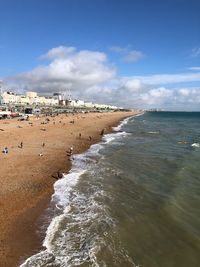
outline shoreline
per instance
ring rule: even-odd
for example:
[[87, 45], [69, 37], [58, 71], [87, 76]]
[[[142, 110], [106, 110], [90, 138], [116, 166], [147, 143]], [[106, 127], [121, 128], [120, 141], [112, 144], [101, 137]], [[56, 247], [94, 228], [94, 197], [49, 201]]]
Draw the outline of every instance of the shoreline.
[[[11, 168], [12, 170], [8, 178], [7, 185], [4, 181], [0, 197], [1, 212], [0, 217], [1, 242], [0, 245], [0, 266], [15, 267], [22, 263], [30, 256], [39, 251], [42, 247], [42, 242], [45, 237], [37, 233], [38, 229], [38, 221], [50, 202], [53, 191], [53, 185], [55, 181], [51, 176], [58, 171], [68, 173], [71, 167], [71, 163], [66, 156], [66, 150], [73, 144], [75, 154], [80, 154], [87, 150], [92, 144], [97, 143], [103, 138], [100, 134], [101, 129], [105, 129], [105, 134], [112, 132], [112, 127], [117, 126], [122, 119], [139, 114], [136, 112], [117, 112], [115, 113], [101, 113], [66, 115], [60, 115], [54, 119], [55, 124], [45, 125], [45, 137], [41, 130], [41, 123], [44, 118], [31, 122], [35, 125], [31, 128], [30, 125], [24, 126], [28, 122], [3, 121], [7, 123], [0, 123], [1, 127], [4, 127], [6, 132], [10, 131], [9, 137], [14, 141], [19, 143], [22, 138], [20, 135], [13, 140], [13, 133], [21, 130], [18, 126], [25, 128], [23, 132], [27, 130], [25, 134], [29, 136], [31, 147], [26, 155], [24, 146], [23, 150], [15, 147], [11, 143], [12, 151], [7, 155], [1, 155], [1, 161], [5, 162], [4, 166], [5, 172], [1, 170], [0, 179], [5, 179], [6, 169]], [[39, 148], [33, 145], [34, 135], [34, 131], [37, 131], [37, 141], [48, 140], [48, 142], [43, 150], [45, 155], [39, 159], [38, 154], [29, 156], [34, 150], [34, 153], [40, 153], [41, 147]], [[27, 156], [27, 160], [20, 162], [21, 156]], [[53, 149], [49, 146], [49, 140], [56, 143], [52, 143]], [[87, 138], [92, 135], [92, 142]], [[13, 187], [13, 182], [16, 178], [17, 180]], [[75, 124], [70, 122], [75, 119]], [[1, 140], [0, 145], [6, 140]], [[67, 125], [67, 132], [64, 130]], [[10, 155], [13, 151], [14, 156]], [[50, 159], [46, 160], [47, 155]], [[81, 137], [78, 135], [81, 131]], [[19, 179], [20, 174], [23, 176]], [[55, 139], [59, 136], [59, 140]], [[21, 166], [22, 162], [25, 166]], [[9, 159], [10, 164], [7, 164]], [[10, 127], [14, 125], [14, 128]]]

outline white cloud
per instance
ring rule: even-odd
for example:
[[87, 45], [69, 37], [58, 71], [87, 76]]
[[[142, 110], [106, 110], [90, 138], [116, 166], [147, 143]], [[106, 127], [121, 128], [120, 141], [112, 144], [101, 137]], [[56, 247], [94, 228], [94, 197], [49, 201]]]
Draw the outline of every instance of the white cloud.
[[53, 48], [50, 50], [45, 54], [40, 57], [42, 59], [48, 59], [52, 60], [50, 59], [63, 58], [68, 57], [68, 56], [76, 51], [76, 48], [75, 47], [71, 47], [59, 46], [60, 47]]
[[189, 96], [190, 94], [190, 90], [187, 88], [180, 88], [182, 89], [178, 89], [178, 93], [183, 96]]
[[109, 87], [103, 86], [105, 87], [97, 86], [91, 87], [86, 89], [85, 95], [90, 96], [90, 99], [94, 101], [99, 101], [99, 103], [108, 103], [114, 104], [119, 106], [141, 108], [159, 108], [171, 110], [199, 110], [200, 102], [200, 88], [174, 88], [174, 89], [162, 87], [153, 87], [142, 84], [130, 91], [130, 87], [126, 85], [128, 81], [125, 82], [119, 81], [118, 87], [114, 89]]
[[[143, 76], [121, 77], [117, 77], [115, 67], [109, 64], [106, 54], [101, 52], [95, 51], [83, 50], [79, 51], [73, 47], [68, 47], [60, 46], [50, 50], [40, 58], [44, 59], [48, 59], [48, 64], [37, 67], [29, 71], [4, 79], [11, 88], [14, 86], [26, 90], [31, 90], [36, 91], [42, 94], [50, 94], [61, 89], [65, 90], [70, 89], [73, 98], [78, 98], [95, 102], [112, 104], [126, 107], [147, 108], [186, 109], [190, 110], [194, 109], [199, 110], [200, 104], [200, 88], [195, 87], [191, 88], [184, 87], [171, 89], [165, 85], [188, 82], [200, 81], [200, 72], [190, 72], [175, 74], [162, 74]], [[123, 49], [118, 47], [116, 50]]]
[[137, 79], [130, 79], [126, 80], [126, 78], [123, 82], [122, 80], [122, 87], [126, 88], [129, 92], [138, 92], [142, 87], [143, 86], [141, 81]]
[[180, 83], [189, 82], [200, 81], [200, 72], [194, 73], [189, 72], [189, 73], [170, 74], [160, 74], [144, 76], [134, 76], [131, 78], [136, 79], [137, 79], [146, 84], [152, 85], [159, 84], [169, 84]]
[[191, 57], [194, 57], [195, 58], [200, 56], [200, 47], [197, 47], [192, 49]]
[[189, 70], [194, 71], [200, 71], [200, 67], [192, 67], [188, 68]]
[[131, 51], [130, 51], [124, 54], [123, 59], [124, 61], [131, 62], [135, 62], [139, 60], [144, 58], [146, 56], [140, 51], [133, 50]]
[[140, 60], [144, 58], [145, 56], [143, 52], [136, 50], [131, 50], [127, 48], [123, 48], [118, 46], [112, 46], [114, 47], [110, 47], [110, 50], [114, 52], [119, 53], [122, 57], [123, 61], [130, 62], [135, 62]]
[[42, 93], [48, 93], [56, 91], [67, 88], [73, 91], [79, 90], [83, 90], [88, 87], [103, 83], [115, 77], [116, 71], [114, 67], [108, 65], [106, 54], [96, 51], [90, 51], [84, 50], [80, 51], [76, 51], [76, 49], [71, 47], [61, 47], [63, 46], [51, 49], [48, 53], [42, 56], [43, 59], [48, 59], [47, 58], [51, 60], [49, 64], [37, 67], [30, 71], [22, 73], [14, 77], [10, 77], [9, 80], [19, 84], [24, 87], [28, 90], [35, 90]]
[[142, 85], [138, 91], [132, 91], [131, 94], [127, 87], [121, 87], [115, 91], [114, 98], [119, 104], [123, 106], [125, 105], [130, 107], [145, 108], [159, 108], [171, 110], [199, 110], [200, 104], [200, 88], [177, 88], [155, 87], [144, 85]]
[[118, 46], [111, 46], [109, 49], [114, 52], [119, 53], [123, 53], [127, 51], [127, 48], [123, 48]]

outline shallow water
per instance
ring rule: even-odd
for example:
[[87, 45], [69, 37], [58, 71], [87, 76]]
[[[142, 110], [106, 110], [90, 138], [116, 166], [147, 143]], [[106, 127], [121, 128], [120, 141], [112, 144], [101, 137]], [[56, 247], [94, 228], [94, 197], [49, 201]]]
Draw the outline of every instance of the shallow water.
[[44, 251], [28, 259], [22, 266], [46, 266], [117, 267], [141, 266], [146, 267], [173, 267], [177, 266], [186, 267], [195, 267], [200, 266], [200, 196], [199, 192], [200, 184], [200, 149], [198, 145], [200, 141], [200, 113], [186, 113], [158, 112], [156, 113], [147, 113], [143, 115], [125, 120], [121, 126], [115, 128], [113, 134], [106, 135], [101, 143], [94, 145], [85, 153], [74, 157], [72, 170], [69, 175], [55, 183], [55, 193], [52, 198], [51, 208], [54, 218], [48, 228], [44, 244]]

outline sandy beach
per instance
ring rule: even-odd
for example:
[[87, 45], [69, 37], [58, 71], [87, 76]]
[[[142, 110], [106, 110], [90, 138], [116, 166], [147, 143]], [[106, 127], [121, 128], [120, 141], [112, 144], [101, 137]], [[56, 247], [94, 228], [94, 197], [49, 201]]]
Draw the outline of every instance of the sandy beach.
[[53, 189], [53, 184], [58, 171], [66, 173], [70, 168], [70, 160], [67, 152], [73, 144], [74, 153], [80, 153], [87, 149], [93, 143], [97, 143], [102, 137], [100, 133], [103, 128], [105, 133], [112, 132], [112, 126], [116, 125], [124, 118], [135, 114], [132, 112], [115, 112], [113, 113], [95, 113], [67, 115], [65, 114], [54, 117], [48, 117], [49, 123], [46, 117], [36, 118], [32, 118], [28, 121], [8, 120], [4, 120], [0, 121], [0, 148], [8, 147], [9, 154], [0, 153], [1, 170], [0, 175], [1, 186], [0, 189], [0, 230], [1, 234], [0, 243], [0, 266], [11, 267], [16, 267], [25, 259], [41, 248], [42, 244], [42, 237], [37, 232], [37, 225], [38, 219], [48, 206]]

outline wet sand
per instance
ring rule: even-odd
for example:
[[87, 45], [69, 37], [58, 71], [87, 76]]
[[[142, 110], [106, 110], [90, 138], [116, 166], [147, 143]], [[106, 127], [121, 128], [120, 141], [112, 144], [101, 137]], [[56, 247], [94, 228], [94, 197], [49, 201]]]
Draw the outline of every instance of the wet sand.
[[[0, 121], [0, 148], [2, 151], [4, 147], [8, 147], [9, 153], [6, 155], [0, 152], [0, 183], [1, 181], [0, 193], [0, 266], [7, 267], [16, 267], [28, 257], [38, 251], [42, 246], [42, 241], [43, 237], [37, 233], [38, 227], [38, 219], [47, 207], [53, 192], [53, 184], [56, 180], [51, 175], [55, 176], [58, 171], [66, 173], [70, 168], [70, 162], [67, 152], [72, 144], [74, 148], [74, 153], [80, 153], [84, 151], [93, 143], [98, 142], [101, 138], [100, 132], [105, 128], [105, 133], [112, 131], [112, 126], [119, 124], [117, 123], [124, 118], [135, 114], [132, 112], [116, 112], [112, 113], [95, 113], [68, 115], [63, 114], [56, 117], [48, 117], [50, 121], [46, 123], [46, 117], [39, 118], [30, 118], [30, 121], [4, 120]], [[23, 147], [19, 148], [22, 141]], [[41, 152], [42, 157], [38, 156]], [[88, 137], [91, 136], [92, 140]]]

